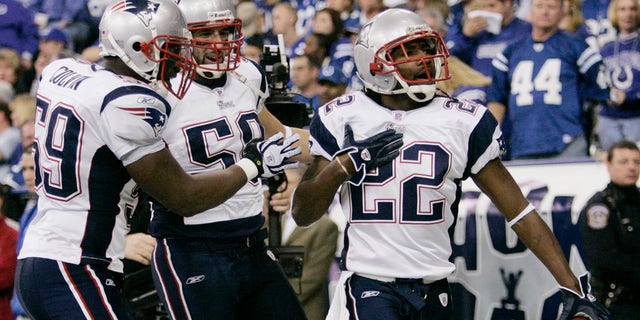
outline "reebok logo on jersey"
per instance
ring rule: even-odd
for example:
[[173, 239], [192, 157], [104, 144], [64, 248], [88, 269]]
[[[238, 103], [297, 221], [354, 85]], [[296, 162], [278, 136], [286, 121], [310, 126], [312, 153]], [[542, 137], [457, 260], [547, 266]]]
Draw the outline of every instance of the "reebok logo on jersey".
[[111, 286], [115, 287], [116, 286], [114, 281], [112, 281], [114, 280], [109, 278], [105, 280], [105, 285], [107, 286]]
[[363, 293], [362, 291], [361, 297], [362, 299], [371, 297], [375, 297], [379, 295], [381, 293], [378, 291], [364, 291]]
[[187, 278], [186, 282], [187, 286], [188, 284], [192, 284], [201, 282], [205, 279], [205, 275], [197, 275], [199, 276], [195, 276]]

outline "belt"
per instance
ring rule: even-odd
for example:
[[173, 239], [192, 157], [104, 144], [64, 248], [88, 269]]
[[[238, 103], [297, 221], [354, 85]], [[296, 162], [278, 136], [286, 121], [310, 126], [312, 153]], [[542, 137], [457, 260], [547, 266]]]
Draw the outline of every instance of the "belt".
[[430, 284], [439, 280], [434, 280], [427, 278], [397, 278], [380, 276], [363, 273], [357, 272], [353, 274], [361, 277], [379, 281], [389, 283], [415, 283]]
[[237, 245], [242, 246], [251, 247], [256, 244], [264, 245], [264, 241], [268, 236], [268, 232], [266, 228], [263, 228], [250, 235], [243, 237], [226, 238], [214, 239], [208, 239], [210, 244], [215, 245]]

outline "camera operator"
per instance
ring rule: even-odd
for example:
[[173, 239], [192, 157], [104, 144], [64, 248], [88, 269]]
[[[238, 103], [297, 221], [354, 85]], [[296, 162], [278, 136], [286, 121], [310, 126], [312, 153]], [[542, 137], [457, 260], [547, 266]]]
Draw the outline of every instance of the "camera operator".
[[[276, 193], [271, 194], [265, 193], [265, 203], [278, 212], [283, 212], [281, 226], [281, 243], [283, 248], [292, 247], [304, 247], [303, 265], [300, 278], [289, 277], [289, 281], [298, 292], [299, 299], [309, 320], [316, 320], [325, 319], [328, 309], [329, 300], [327, 286], [330, 266], [334, 260], [337, 247], [338, 235], [338, 227], [329, 216], [325, 215], [310, 227], [303, 228], [296, 225], [289, 210], [291, 196], [305, 171], [305, 166], [301, 165], [298, 169], [286, 170], [287, 183], [280, 186]], [[269, 209], [265, 208], [265, 212]]]

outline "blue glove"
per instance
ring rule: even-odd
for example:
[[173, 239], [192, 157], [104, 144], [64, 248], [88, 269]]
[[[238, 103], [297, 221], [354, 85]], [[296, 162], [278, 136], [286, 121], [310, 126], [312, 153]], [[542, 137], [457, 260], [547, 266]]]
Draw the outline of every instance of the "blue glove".
[[352, 128], [348, 125], [345, 126], [345, 139], [343, 149], [337, 154], [341, 154], [347, 152], [357, 171], [349, 180], [353, 185], [359, 185], [363, 180], [366, 173], [392, 161], [399, 155], [399, 150], [403, 144], [403, 133], [398, 133], [392, 129], [388, 129], [383, 131], [363, 140], [355, 141]]
[[246, 144], [242, 152], [242, 156], [252, 161], [258, 170], [258, 174], [264, 178], [272, 177], [287, 169], [295, 168], [299, 165], [297, 161], [287, 161], [291, 158], [301, 153], [301, 148], [297, 147], [293, 148], [293, 146], [300, 138], [299, 134], [295, 134], [288, 137], [279, 143], [283, 136], [282, 132], [278, 132], [266, 140], [254, 139]]
[[609, 319], [609, 313], [607, 309], [596, 301], [595, 297], [590, 292], [590, 286], [588, 280], [589, 273], [584, 273], [579, 279], [581, 290], [580, 294], [564, 287], [560, 287], [563, 294], [563, 308], [558, 320], [571, 320], [575, 317], [580, 316], [593, 320], [605, 320]]

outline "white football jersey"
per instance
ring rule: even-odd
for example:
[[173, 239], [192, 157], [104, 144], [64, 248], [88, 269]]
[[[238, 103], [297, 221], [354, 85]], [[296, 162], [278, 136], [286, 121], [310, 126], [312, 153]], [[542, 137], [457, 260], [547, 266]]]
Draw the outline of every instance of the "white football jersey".
[[[241, 159], [243, 146], [252, 139], [263, 137], [264, 131], [258, 120], [258, 114], [264, 102], [256, 89], [268, 94], [265, 75], [254, 63], [243, 57], [234, 73], [226, 72], [216, 85], [210, 87], [193, 82], [183, 100], [168, 98], [174, 107], [162, 135], [171, 152], [187, 173], [195, 174], [206, 171], [225, 169]], [[190, 217], [180, 217], [154, 202], [151, 230], [156, 237], [186, 236], [199, 237], [224, 237], [218, 229], [204, 227], [210, 224], [260, 216], [263, 204], [262, 186], [258, 178], [248, 183], [229, 199], [220, 205]], [[239, 229], [235, 226], [227, 229]], [[255, 229], [253, 224], [249, 229]]]
[[336, 99], [321, 107], [311, 125], [311, 153], [330, 160], [344, 145], [345, 125], [350, 124], [356, 141], [366, 139], [387, 128], [392, 128], [403, 133], [403, 146], [398, 157], [390, 163], [368, 173], [360, 185], [345, 183], [340, 190], [341, 205], [348, 221], [342, 257], [346, 270], [384, 277], [441, 279], [453, 273], [454, 265], [448, 261], [451, 252], [449, 231], [455, 221], [460, 194], [461, 181], [478, 172], [491, 160], [499, 157], [501, 150], [501, 132], [497, 122], [485, 107], [472, 102], [441, 97], [436, 97], [426, 106], [409, 111], [391, 110], [381, 106], [362, 92], [355, 92]]
[[170, 110], [168, 102], [148, 85], [129, 77], [120, 76], [97, 65], [71, 59], [56, 60], [44, 69], [37, 96], [35, 139], [36, 189], [39, 197], [37, 214], [27, 229], [26, 234], [19, 258], [34, 257], [48, 258], [76, 264], [83, 263], [94, 263], [107, 265], [113, 271], [122, 272], [122, 263], [120, 259], [124, 257], [125, 237], [128, 231], [124, 211], [131, 211], [137, 202], [133, 192], [134, 186], [125, 167], [148, 154], [157, 152], [165, 147], [159, 136]]

